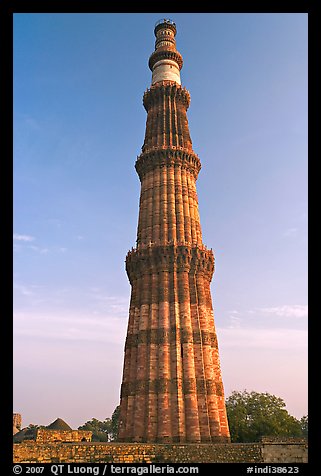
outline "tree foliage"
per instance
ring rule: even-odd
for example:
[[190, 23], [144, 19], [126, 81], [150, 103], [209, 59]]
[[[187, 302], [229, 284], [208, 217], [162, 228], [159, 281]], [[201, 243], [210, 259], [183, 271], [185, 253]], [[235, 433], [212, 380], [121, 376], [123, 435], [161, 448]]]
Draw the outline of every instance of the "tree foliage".
[[115, 441], [117, 440], [118, 432], [119, 419], [120, 409], [120, 405], [118, 405], [115, 409], [112, 415], [111, 420], [111, 428], [112, 440]]
[[248, 392], [233, 391], [226, 401], [226, 406], [232, 442], [253, 442], [258, 441], [263, 436], [303, 437], [302, 423], [298, 420], [289, 414], [285, 408], [285, 402], [280, 398], [268, 393]]
[[46, 429], [47, 427], [43, 425], [32, 424], [32, 423], [28, 425], [27, 429], [30, 430]]
[[88, 421], [77, 429], [82, 430], [92, 431], [92, 441], [100, 441], [105, 442], [110, 441], [112, 437], [111, 420], [110, 418], [107, 418], [103, 421], [93, 418], [92, 420]]
[[79, 430], [83, 430], [92, 431], [92, 441], [100, 441], [104, 442], [111, 441], [116, 441], [117, 437], [118, 429], [119, 414], [120, 406], [117, 406], [112, 414], [111, 418], [107, 418], [103, 421], [97, 420], [99, 419], [94, 418], [78, 428]]
[[307, 438], [308, 436], [308, 415], [304, 415], [300, 420], [301, 429], [303, 436]]

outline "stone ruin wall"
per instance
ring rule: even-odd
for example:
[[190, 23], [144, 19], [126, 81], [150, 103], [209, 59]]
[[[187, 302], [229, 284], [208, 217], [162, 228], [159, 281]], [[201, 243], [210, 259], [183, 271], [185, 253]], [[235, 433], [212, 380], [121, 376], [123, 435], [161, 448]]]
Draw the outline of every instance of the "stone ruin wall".
[[42, 429], [38, 429], [36, 437], [36, 443], [41, 444], [47, 443], [64, 442], [83, 442], [81, 441], [91, 442], [92, 436], [92, 431], [76, 430], [58, 430]]
[[206, 444], [176, 444], [100, 443], [87, 443], [83, 442], [73, 443], [38, 443], [30, 441], [19, 444], [14, 444], [14, 463], [97, 463], [101, 462], [110, 463], [243, 463], [308, 463], [308, 449], [306, 440], [296, 442], [289, 440], [288, 441], [278, 442], [269, 441], [256, 443]]
[[20, 430], [21, 428], [22, 423], [22, 419], [21, 414], [17, 413], [13, 413], [13, 426], [14, 426], [18, 429]]

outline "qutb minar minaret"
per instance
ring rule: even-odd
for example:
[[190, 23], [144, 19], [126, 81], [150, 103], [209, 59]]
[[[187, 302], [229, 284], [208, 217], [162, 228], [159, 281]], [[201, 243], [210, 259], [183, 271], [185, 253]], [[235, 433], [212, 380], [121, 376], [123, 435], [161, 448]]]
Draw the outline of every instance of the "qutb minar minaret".
[[118, 440], [125, 442], [230, 442], [214, 320], [210, 284], [214, 271], [214, 254], [203, 244], [198, 205], [196, 182], [201, 165], [198, 155], [193, 151], [186, 114], [190, 101], [189, 92], [181, 86], [180, 73], [183, 63], [182, 56], [176, 49], [176, 24], [170, 20], [164, 19], [157, 22], [154, 32], [156, 37], [155, 50], [149, 58], [149, 66], [152, 72], [152, 85], [143, 96], [143, 103], [147, 113], [145, 140], [135, 166], [141, 182], [141, 191], [136, 248], [128, 252], [126, 259], [126, 270], [132, 287], [121, 390], [120, 415]]

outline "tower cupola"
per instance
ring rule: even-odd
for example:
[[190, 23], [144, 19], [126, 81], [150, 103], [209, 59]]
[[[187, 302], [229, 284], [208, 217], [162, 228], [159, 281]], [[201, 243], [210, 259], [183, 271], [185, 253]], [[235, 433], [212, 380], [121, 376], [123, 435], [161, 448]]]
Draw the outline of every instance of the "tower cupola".
[[155, 24], [154, 33], [156, 37], [155, 46], [155, 50], [149, 58], [149, 67], [152, 72], [152, 85], [162, 81], [173, 81], [180, 85], [181, 84], [180, 71], [183, 65], [183, 60], [181, 54], [176, 49], [176, 42], [175, 38], [176, 34], [176, 25], [171, 19], [161, 19]]

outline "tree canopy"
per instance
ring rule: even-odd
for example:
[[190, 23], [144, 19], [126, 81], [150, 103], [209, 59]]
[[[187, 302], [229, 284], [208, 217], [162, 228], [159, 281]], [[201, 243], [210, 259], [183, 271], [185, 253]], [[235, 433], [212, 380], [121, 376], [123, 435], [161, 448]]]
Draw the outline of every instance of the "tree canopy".
[[110, 441], [112, 437], [111, 420], [110, 418], [107, 418], [103, 421], [93, 418], [92, 420], [88, 421], [77, 429], [82, 430], [92, 431], [92, 441], [100, 441], [105, 442]]
[[111, 418], [107, 418], [103, 421], [97, 420], [99, 419], [94, 418], [87, 422], [83, 425], [77, 429], [82, 430], [92, 431], [92, 441], [100, 441], [104, 442], [111, 441], [116, 441], [117, 438], [119, 414], [120, 406], [117, 406], [112, 414]]
[[248, 392], [245, 389], [243, 392], [237, 391], [233, 391], [226, 401], [226, 406], [232, 442], [253, 442], [258, 441], [263, 436], [303, 437], [304, 435], [302, 424], [306, 424], [306, 434], [307, 432], [307, 417], [303, 417], [300, 421], [289, 414], [285, 407], [285, 402], [280, 398], [268, 393]]
[[120, 411], [120, 405], [118, 405], [115, 409], [112, 415], [111, 420], [111, 428], [112, 440], [115, 441], [117, 440], [118, 432], [119, 417]]
[[303, 436], [307, 438], [308, 436], [308, 415], [304, 415], [300, 420], [300, 423]]

